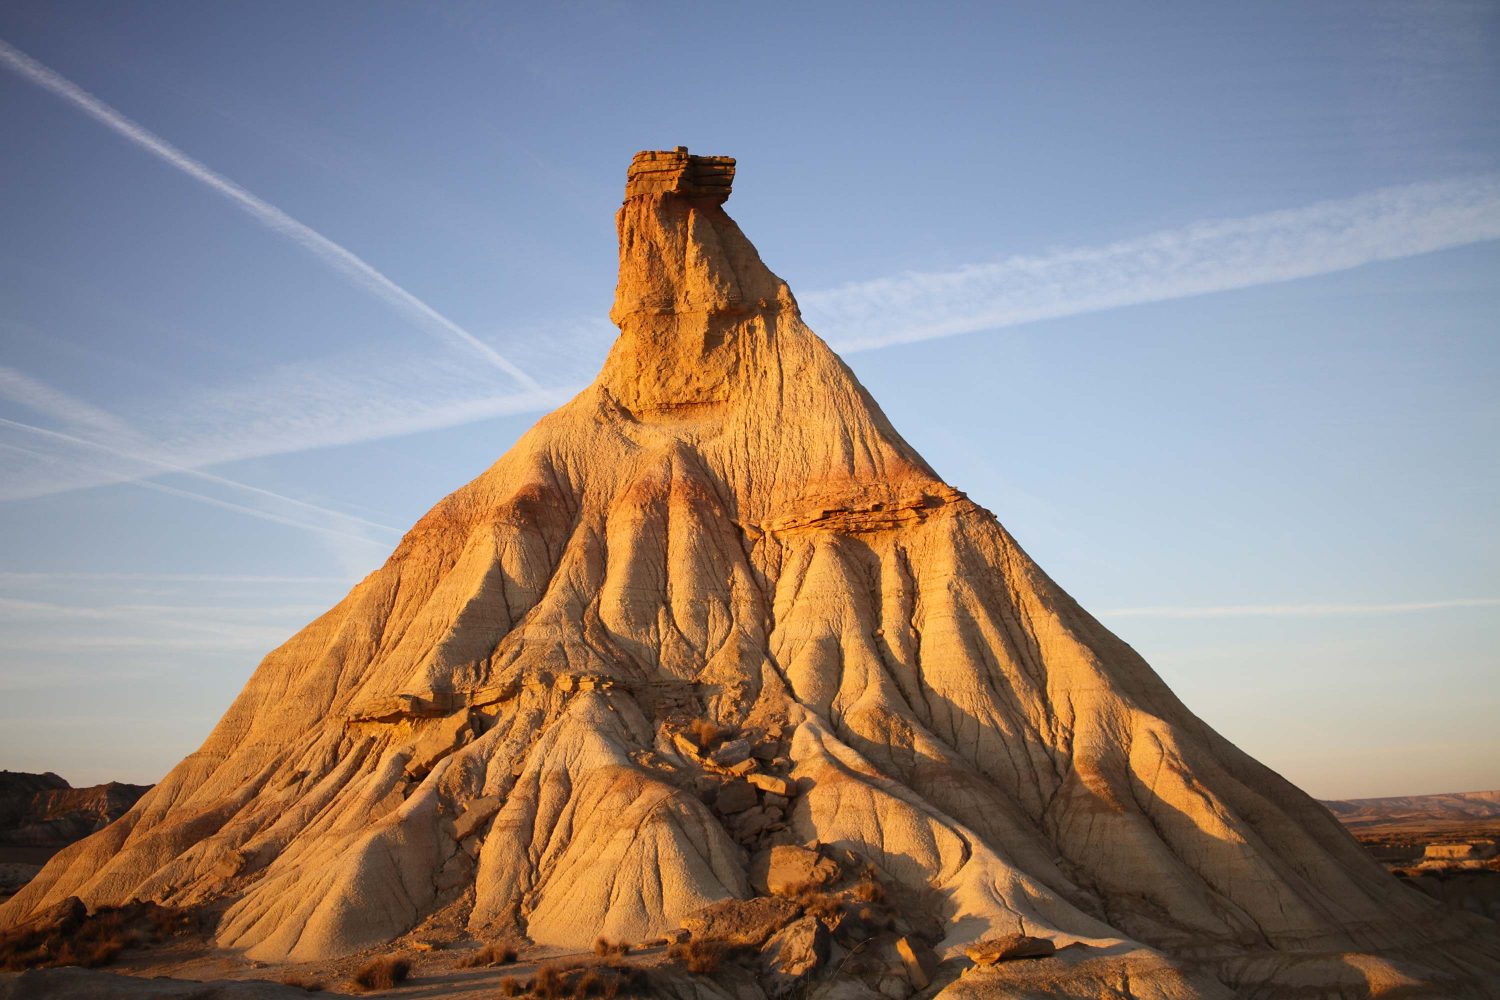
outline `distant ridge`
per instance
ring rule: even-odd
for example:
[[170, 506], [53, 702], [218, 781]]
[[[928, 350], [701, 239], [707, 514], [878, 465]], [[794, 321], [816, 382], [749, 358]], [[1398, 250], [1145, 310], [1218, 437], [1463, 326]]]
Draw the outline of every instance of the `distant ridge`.
[[0, 845], [32, 847], [62, 847], [96, 831], [123, 815], [151, 786], [113, 782], [82, 788], [72, 788], [66, 780], [51, 772], [40, 774], [0, 771]]
[[1399, 824], [1418, 826], [1426, 824], [1455, 825], [1490, 822], [1500, 824], [1500, 790], [1442, 793], [1426, 795], [1381, 797], [1322, 801], [1351, 830], [1380, 826], [1384, 827]]

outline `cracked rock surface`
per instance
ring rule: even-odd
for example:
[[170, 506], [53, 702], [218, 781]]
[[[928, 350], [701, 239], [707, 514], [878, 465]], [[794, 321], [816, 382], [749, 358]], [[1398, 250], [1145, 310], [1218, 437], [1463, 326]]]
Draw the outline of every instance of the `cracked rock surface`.
[[1498, 996], [1500, 949], [1493, 922], [1449, 912], [1385, 874], [1322, 807], [1193, 716], [1140, 657], [1054, 584], [989, 512], [943, 481], [903, 439], [837, 356], [803, 324], [794, 297], [724, 211], [735, 164], [678, 150], [638, 156], [618, 219], [621, 270], [611, 317], [621, 332], [596, 382], [540, 422], [492, 467], [423, 516], [380, 570], [264, 660], [207, 741], [116, 823], [65, 850], [0, 911], [0, 925], [14, 924], [74, 894], [93, 906], [138, 899], [224, 906], [217, 941], [266, 963], [338, 956], [394, 939], [443, 910], [480, 936], [521, 932], [540, 944], [584, 950], [597, 936], [636, 942], [666, 934], [707, 905], [751, 897], [750, 857], [778, 845], [819, 843], [873, 869], [883, 883], [919, 902], [940, 933], [928, 943], [951, 965], [977, 940], [1019, 934], [1051, 941], [1057, 955], [948, 975], [945, 995], [1193, 997], [1308, 994]]

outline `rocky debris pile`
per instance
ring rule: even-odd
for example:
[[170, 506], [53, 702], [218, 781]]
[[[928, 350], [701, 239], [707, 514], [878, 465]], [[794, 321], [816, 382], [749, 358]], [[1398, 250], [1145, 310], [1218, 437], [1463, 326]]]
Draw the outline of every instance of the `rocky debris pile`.
[[861, 983], [879, 995], [900, 1000], [927, 988], [938, 974], [939, 958], [931, 945], [942, 935], [941, 922], [917, 905], [895, 906], [872, 869], [850, 856], [841, 865], [820, 845], [778, 845], [763, 849], [750, 863], [759, 896], [721, 901], [687, 916], [673, 938], [673, 956], [689, 972], [716, 973], [726, 961], [750, 973], [772, 999], [802, 994], [819, 981], [834, 975], [847, 984]]
[[791, 766], [783, 727], [774, 724], [764, 731], [743, 735], [700, 719], [685, 726], [668, 725], [657, 743], [658, 754], [666, 765], [689, 777], [698, 796], [722, 821], [740, 847], [753, 851], [779, 843], [792, 843], [797, 838], [789, 832], [787, 819], [798, 792], [797, 782], [790, 777]]
[[[1451, 998], [1495, 995], [1500, 944], [1376, 866], [1318, 804], [1234, 747], [1186, 708], [1142, 659], [1056, 586], [990, 513], [939, 478], [802, 318], [795, 297], [722, 208], [736, 175], [733, 161], [675, 149], [636, 156], [617, 218], [620, 267], [611, 317], [621, 330], [596, 381], [538, 424], [484, 474], [435, 506], [349, 596], [266, 657], [209, 738], [120, 820], [62, 852], [0, 910], [0, 926], [14, 925], [73, 895], [95, 908], [134, 900], [223, 906], [216, 945], [269, 964], [336, 960], [405, 939], [526, 938], [540, 947], [582, 952], [598, 937], [637, 942], [664, 936], [704, 909], [737, 900], [775, 924], [755, 946], [681, 932], [681, 964], [747, 963], [794, 982], [829, 976], [830, 993], [909, 992], [931, 967], [925, 947], [956, 964], [974, 941], [1018, 933], [1086, 946], [921, 987], [975, 993], [975, 980], [1046, 976], [1054, 995], [1114, 996], [1127, 973], [1134, 1000], [1316, 991], [1375, 992], [1388, 968]], [[746, 998], [765, 994], [752, 977], [735, 985]]]

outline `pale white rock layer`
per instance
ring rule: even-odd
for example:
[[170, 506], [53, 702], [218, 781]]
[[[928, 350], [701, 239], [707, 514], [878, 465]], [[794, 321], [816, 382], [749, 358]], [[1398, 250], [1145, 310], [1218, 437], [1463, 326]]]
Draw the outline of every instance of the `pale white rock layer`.
[[[696, 792], [667, 734], [694, 714], [752, 731], [781, 723], [790, 735], [790, 834], [853, 852], [940, 917], [947, 954], [988, 933], [1045, 935], [1090, 957], [987, 974], [1030, 978], [1025, 995], [1275, 996], [1283, 986], [1481, 996], [1500, 972], [1494, 924], [1442, 910], [1377, 867], [1322, 806], [1224, 740], [1183, 706], [1142, 659], [1061, 591], [992, 516], [938, 477], [899, 435], [839, 358], [803, 324], [793, 297], [723, 210], [734, 162], [672, 152], [638, 156], [619, 215], [620, 275], [612, 318], [622, 331], [595, 383], [534, 427], [490, 469], [422, 517], [382, 568], [264, 661], [207, 741], [115, 824], [64, 851], [0, 912], [9, 924], [73, 894], [94, 905], [134, 898], [226, 905], [218, 940], [264, 962], [340, 955], [399, 937], [439, 910], [455, 909], [475, 932], [514, 928], [549, 946], [654, 937], [713, 900], [749, 895], [746, 853]], [[982, 977], [964, 977], [952, 995], [983, 995]]]

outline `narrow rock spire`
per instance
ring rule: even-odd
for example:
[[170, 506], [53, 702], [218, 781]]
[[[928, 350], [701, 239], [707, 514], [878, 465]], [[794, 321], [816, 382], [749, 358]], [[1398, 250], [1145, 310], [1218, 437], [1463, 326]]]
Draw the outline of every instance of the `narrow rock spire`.
[[737, 164], [729, 156], [693, 156], [680, 146], [672, 151], [637, 152], [628, 170], [625, 199], [617, 215], [620, 261], [615, 301], [610, 316], [622, 332], [605, 370], [604, 381], [628, 409], [649, 411], [720, 400], [744, 350], [760, 347], [776, 328], [776, 314], [797, 306], [786, 284], [763, 264], [756, 250], [721, 206], [729, 197]]

